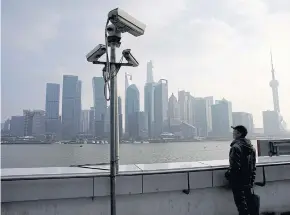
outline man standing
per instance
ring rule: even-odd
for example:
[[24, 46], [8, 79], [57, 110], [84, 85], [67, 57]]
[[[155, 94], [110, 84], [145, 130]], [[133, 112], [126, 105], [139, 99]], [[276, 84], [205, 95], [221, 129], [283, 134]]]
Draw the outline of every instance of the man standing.
[[256, 152], [251, 143], [250, 140], [246, 139], [247, 134], [247, 130], [244, 126], [241, 125], [233, 127], [233, 140], [230, 146], [229, 161], [230, 165], [228, 170], [225, 175], [229, 181], [233, 192], [234, 200], [240, 215], [257, 215], [252, 211], [255, 211], [255, 204], [252, 192], [253, 185], [255, 180], [256, 172]]

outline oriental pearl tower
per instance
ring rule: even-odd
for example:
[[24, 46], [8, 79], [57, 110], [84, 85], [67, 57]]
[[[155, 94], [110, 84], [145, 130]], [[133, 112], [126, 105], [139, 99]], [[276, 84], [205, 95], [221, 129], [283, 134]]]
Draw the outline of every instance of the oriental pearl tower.
[[270, 52], [271, 60], [271, 69], [272, 79], [269, 84], [272, 89], [273, 102], [274, 106], [274, 111], [277, 111], [275, 112], [280, 113], [279, 97], [278, 93], [278, 89], [279, 83], [276, 79], [275, 76], [275, 72], [273, 64], [272, 53], [273, 52]]
[[280, 113], [280, 109], [279, 98], [278, 89], [279, 83], [276, 79], [275, 76], [275, 72], [273, 64], [272, 53], [270, 50], [271, 62], [271, 69], [272, 79], [269, 84], [272, 90], [273, 102], [274, 107], [274, 111], [278, 113], [279, 117], [280, 127], [281, 130], [284, 130], [286, 128], [286, 124], [284, 120], [283, 119], [282, 115]]

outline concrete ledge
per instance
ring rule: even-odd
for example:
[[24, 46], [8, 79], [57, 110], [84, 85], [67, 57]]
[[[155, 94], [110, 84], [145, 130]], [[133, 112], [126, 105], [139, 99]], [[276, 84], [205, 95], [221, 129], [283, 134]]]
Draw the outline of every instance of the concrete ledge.
[[187, 173], [173, 173], [169, 174], [165, 174], [145, 175], [143, 177], [143, 193], [157, 192], [174, 191], [186, 189], [187, 189]]
[[[132, 176], [118, 176], [116, 180], [116, 194], [118, 195], [122, 195], [141, 194], [142, 192], [142, 186], [143, 180], [142, 175], [134, 175]], [[105, 177], [99, 178], [101, 177], [95, 177], [93, 186], [94, 194], [95, 197], [108, 196], [110, 195], [110, 179], [109, 177]]]
[[[186, 195], [179, 191], [163, 192], [152, 193], [132, 195], [123, 195], [117, 196], [117, 214], [120, 215], [136, 214], [141, 215], [153, 214], [180, 215], [187, 215], [191, 214], [198, 215], [232, 215], [237, 213], [233, 200], [232, 194], [229, 190], [219, 187], [202, 189], [196, 189], [188, 195]], [[22, 214], [37, 215], [92, 215], [90, 214], [99, 215], [110, 214], [109, 209], [109, 197], [95, 197], [94, 199], [90, 198], [61, 199], [53, 200], [36, 201], [12, 202], [2, 204], [2, 215], [8, 215]], [[269, 212], [282, 213], [290, 210], [289, 200], [290, 198], [290, 182], [286, 181], [276, 185], [275, 182], [270, 182], [263, 188], [257, 187], [256, 192], [261, 198], [261, 212]]]
[[191, 189], [197, 189], [204, 188], [213, 187], [213, 171], [204, 171], [200, 172], [189, 172], [190, 188]]
[[2, 181], [2, 188], [1, 192], [2, 196], [2, 202], [21, 201], [29, 201], [36, 200], [53, 199], [72, 198], [89, 197], [93, 197], [93, 188], [92, 190], [93, 182], [93, 178], [73, 178], [69, 179], [50, 179], [36, 180], [14, 181]]
[[[234, 214], [236, 210], [233, 203], [231, 192], [223, 187], [229, 183], [224, 179], [224, 174], [228, 166], [228, 160], [192, 162], [175, 163], [153, 164], [124, 165], [120, 167], [121, 172], [116, 181], [116, 190], [118, 206], [121, 214], [188, 214], [190, 210], [195, 214]], [[67, 167], [46, 170], [45, 168], [33, 169], [3, 169], [1, 178], [2, 182], [2, 214], [21, 214], [24, 210], [30, 214], [91, 214], [93, 209], [98, 205], [97, 214], [107, 214], [110, 189], [110, 179], [108, 170], [102, 166], [81, 168]], [[256, 192], [261, 196], [261, 207], [265, 211], [285, 212], [290, 210], [290, 156], [284, 158], [258, 158], [256, 182], [263, 182], [263, 170], [265, 171], [266, 187], [257, 187]], [[192, 189], [188, 196], [181, 190]], [[75, 204], [82, 208], [73, 210]], [[53, 206], [57, 207], [56, 211], [52, 211]], [[85, 212], [83, 208], [87, 208], [87, 212]]]

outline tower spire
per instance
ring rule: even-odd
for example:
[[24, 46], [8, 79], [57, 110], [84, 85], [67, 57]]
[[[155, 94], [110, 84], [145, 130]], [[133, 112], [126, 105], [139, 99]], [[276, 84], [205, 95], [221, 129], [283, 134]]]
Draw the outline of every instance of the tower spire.
[[270, 50], [271, 63], [271, 67], [272, 79], [270, 82], [270, 86], [272, 89], [272, 94], [274, 107], [274, 111], [277, 111], [275, 112], [280, 113], [279, 97], [278, 92], [278, 88], [279, 84], [277, 80], [275, 78], [275, 72], [273, 64], [272, 51]]
[[147, 78], [146, 82], [148, 83], [152, 83], [154, 82], [153, 73], [153, 63], [151, 59], [148, 63], [147, 61]]
[[273, 64], [272, 52], [271, 48], [270, 50], [271, 64], [271, 70], [272, 76], [272, 80], [275, 80], [275, 72]]

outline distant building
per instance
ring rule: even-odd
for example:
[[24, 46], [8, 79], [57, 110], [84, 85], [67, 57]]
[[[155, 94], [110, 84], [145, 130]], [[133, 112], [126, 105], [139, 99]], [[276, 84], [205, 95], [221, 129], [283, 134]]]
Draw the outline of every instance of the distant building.
[[104, 95], [104, 85], [105, 83], [103, 77], [93, 77], [92, 84], [93, 82], [93, 89], [94, 107], [94, 111], [95, 123], [94, 128], [95, 126], [95, 132], [94, 132], [96, 137], [103, 137], [105, 133], [105, 117], [108, 118], [107, 113], [107, 103], [106, 99]]
[[4, 123], [1, 123], [1, 131], [5, 133], [6, 133], [10, 131], [10, 121], [12, 120], [8, 119], [7, 120], [6, 119]]
[[144, 111], [147, 113], [148, 117], [148, 134], [151, 139], [154, 135], [154, 90], [156, 83], [152, 82], [153, 83], [146, 83], [144, 89]]
[[151, 61], [147, 62], [147, 78], [146, 83], [152, 83], [154, 82], [153, 73], [153, 67], [154, 69], [153, 64], [154, 63], [150, 60]]
[[253, 132], [254, 127], [253, 120], [253, 115], [249, 113], [243, 112], [233, 112], [232, 114], [233, 122], [233, 126], [242, 125], [246, 127], [248, 131], [249, 134], [252, 134]]
[[46, 123], [45, 111], [43, 110], [35, 110], [31, 112], [33, 112], [32, 125], [32, 136], [42, 138], [46, 137], [45, 136], [45, 121]]
[[25, 129], [24, 121], [25, 117], [23, 116], [12, 116], [10, 122], [10, 134], [14, 136], [23, 137], [24, 135], [24, 127]]
[[34, 112], [30, 110], [23, 110], [24, 122], [24, 136], [32, 136], [32, 130], [33, 120]]
[[126, 122], [126, 131], [129, 135], [130, 137], [133, 133], [137, 133], [133, 131], [135, 130], [137, 125], [136, 126], [137, 121], [135, 112], [136, 113], [140, 111], [140, 98], [139, 91], [136, 85], [134, 83], [127, 88], [126, 95], [125, 114], [126, 119], [125, 124]]
[[59, 113], [60, 99], [60, 85], [55, 83], [47, 83], [46, 86], [46, 101], [45, 106], [46, 122], [45, 126], [46, 134], [50, 134], [54, 135], [58, 138], [62, 137], [61, 136], [61, 122]]
[[178, 92], [178, 100], [179, 108], [180, 114], [179, 112], [180, 120], [182, 121], [191, 124], [193, 124], [193, 116], [192, 101], [191, 103], [192, 98], [189, 92], [183, 90]]
[[82, 87], [82, 83], [79, 79], [77, 83], [77, 88], [75, 104], [75, 123], [74, 121], [75, 129], [76, 133], [79, 133], [80, 131], [81, 120], [82, 106], [82, 101], [81, 103], [82, 99], [81, 97]]
[[209, 130], [208, 119], [210, 117], [208, 117], [210, 105], [209, 100], [208, 100], [204, 98], [195, 98], [191, 101], [193, 101], [194, 119], [194, 126], [196, 127], [197, 131], [197, 135], [201, 137], [207, 137], [208, 135]]
[[171, 119], [179, 119], [179, 108], [177, 99], [174, 95], [173, 92], [169, 99], [168, 106], [168, 118]]
[[209, 96], [204, 98], [207, 102], [208, 107], [207, 112], [207, 120], [208, 128], [208, 132], [211, 132], [212, 130], [212, 114], [211, 107], [214, 103], [214, 101], [213, 96]]
[[143, 139], [147, 139], [148, 137], [148, 114], [146, 112], [140, 111], [142, 112], [138, 112], [138, 121], [137, 125], [138, 129], [138, 138]]
[[222, 100], [216, 101], [216, 103], [215, 104], [211, 106], [212, 116], [212, 129], [211, 136], [216, 137], [228, 137], [231, 135], [232, 117], [232, 106], [231, 102], [224, 99]]
[[128, 133], [130, 138], [134, 140], [138, 140], [147, 139], [148, 137], [148, 117], [147, 113], [142, 111], [143, 112], [135, 112], [130, 114], [129, 117], [129, 129]]
[[80, 132], [84, 134], [89, 134], [90, 132], [90, 110], [82, 110], [81, 115], [81, 121]]
[[89, 111], [89, 134], [90, 134], [94, 136], [95, 134], [95, 126], [94, 111], [94, 107], [91, 107]]
[[168, 81], [164, 79], [162, 79], [155, 85], [154, 94], [154, 129], [155, 137], [159, 137], [164, 131], [165, 130], [164, 128], [166, 125], [167, 127], [166, 122], [168, 118]]
[[186, 118], [185, 122], [189, 124], [190, 125], [194, 125], [194, 117], [193, 102], [193, 96], [191, 96], [190, 92], [186, 92], [185, 96], [186, 100]]
[[64, 75], [63, 78], [62, 102], [62, 139], [67, 140], [69, 140], [75, 138], [79, 131], [80, 124], [81, 108], [81, 82], [79, 81], [77, 76], [68, 75]]
[[281, 134], [281, 130], [280, 125], [281, 125], [280, 120], [280, 116], [278, 112], [274, 111], [269, 111], [269, 110], [267, 111], [263, 111], [263, 120], [264, 134], [268, 136], [277, 136]]

